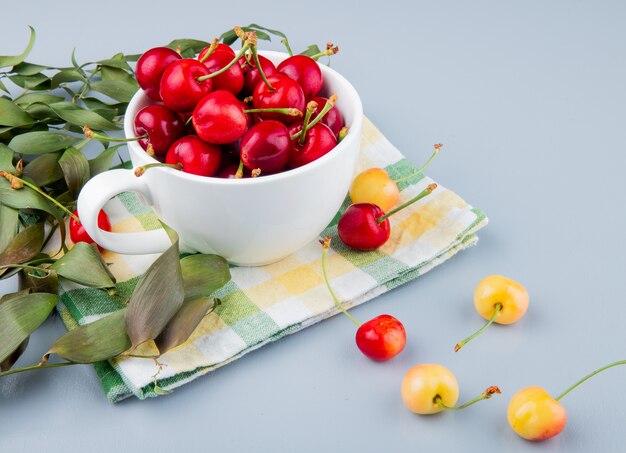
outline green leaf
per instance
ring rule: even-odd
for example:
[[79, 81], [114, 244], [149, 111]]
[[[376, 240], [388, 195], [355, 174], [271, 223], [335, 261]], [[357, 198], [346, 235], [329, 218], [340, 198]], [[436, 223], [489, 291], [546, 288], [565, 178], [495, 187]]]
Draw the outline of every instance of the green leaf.
[[196, 254], [185, 257], [180, 260], [185, 296], [186, 300], [201, 298], [210, 296], [213, 292], [222, 287], [229, 282], [231, 278], [228, 263], [223, 257], [211, 254]]
[[23, 108], [25, 108], [35, 103], [39, 103], [47, 105], [53, 103], [64, 101], [64, 97], [45, 93], [27, 93], [18, 97], [14, 100], [15, 104]]
[[219, 303], [218, 299], [215, 301], [210, 298], [207, 297], [189, 300], [186, 300], [178, 311], [155, 340], [156, 345], [160, 353], [162, 354], [182, 344], [187, 341], [193, 332], [204, 318], [211, 307]]
[[25, 166], [23, 171], [24, 175], [32, 179], [38, 187], [42, 187], [53, 183], [63, 178], [64, 176], [62, 169], [58, 163], [62, 153], [56, 152], [58, 153], [50, 153], [39, 156], [30, 162]]
[[11, 72], [24, 76], [29, 76], [37, 74], [41, 72], [52, 68], [45, 66], [30, 63], [26, 62], [22, 62], [11, 69]]
[[312, 56], [320, 53], [321, 52], [320, 48], [316, 45], [310, 45], [307, 47], [308, 48], [299, 54], [301, 55]]
[[115, 282], [97, 250], [95, 245], [92, 246], [83, 242], [79, 242], [61, 258], [49, 267], [62, 277], [80, 284], [86, 286], [98, 288], [109, 288], [113, 287]]
[[26, 269], [20, 274], [21, 278], [20, 282], [21, 287], [30, 289], [33, 292], [44, 292], [53, 294], [57, 294], [59, 289], [58, 274], [54, 271], [50, 269], [46, 269], [41, 271]]
[[44, 293], [35, 293], [19, 296], [6, 300], [0, 304], [0, 363], [8, 357], [14, 352], [27, 337], [43, 323], [57, 303], [57, 296], [52, 294]]
[[[30, 260], [39, 254], [42, 248], [44, 240], [44, 227], [43, 223], [38, 223], [20, 231], [0, 254], [0, 266], [15, 264], [20, 264]], [[0, 271], [1, 275], [5, 269]]]
[[29, 76], [14, 75], [8, 77], [14, 84], [25, 89], [36, 90], [49, 90], [52, 88], [51, 79], [44, 74], [39, 73]]
[[287, 36], [283, 33], [277, 30], [270, 29], [253, 23], [248, 26], [248, 28], [254, 29], [258, 31], [259, 30], [264, 30], [272, 34], [283, 38], [287, 38]]
[[[118, 54], [110, 59], [106, 59], [95, 62], [97, 64], [104, 67], [121, 69], [127, 71], [132, 71], [132, 69], [125, 60], [123, 54]], [[117, 58], [116, 56], [122, 56]]]
[[124, 352], [130, 348], [131, 344], [126, 331], [124, 319], [126, 308], [112, 313], [92, 323], [81, 326], [69, 331], [54, 342], [46, 355], [55, 354], [67, 360], [77, 363], [93, 363], [112, 358]]
[[194, 39], [175, 39], [165, 46], [171, 49], [176, 50], [180, 46], [182, 53], [189, 53], [188, 50], [194, 54], [199, 53], [201, 50], [210, 45], [208, 42]]
[[92, 178], [96, 175], [108, 170], [111, 168], [113, 158], [120, 147], [125, 146], [125, 144], [115, 145], [104, 150], [95, 158], [89, 161], [90, 174]]
[[184, 299], [184, 288], [179, 257], [178, 236], [171, 246], [152, 264], [139, 281], [128, 304], [126, 316], [126, 325], [128, 334], [134, 348], [146, 341], [154, 339], [159, 335], [181, 306]]
[[34, 119], [23, 110], [12, 102], [4, 97], [0, 97], [0, 126], [25, 126], [34, 124]]
[[[270, 31], [271, 30], [259, 26], [255, 24], [251, 24], [245, 27], [241, 27], [243, 31], [248, 32], [252, 31], [256, 31], [257, 38], [262, 40], [271, 41], [271, 37], [266, 33], [262, 30]], [[219, 39], [225, 44], [230, 45], [237, 41], [238, 37], [232, 28], [220, 35]], [[279, 34], [279, 36], [286, 37], [280, 32], [272, 31], [275, 34]]]
[[86, 125], [92, 129], [99, 130], [119, 130], [118, 126], [94, 112], [87, 110], [69, 102], [60, 102], [51, 104], [49, 106], [59, 117], [68, 122], [80, 127]]
[[12, 56], [0, 56], [0, 67], [15, 66], [19, 64], [24, 61], [29, 54], [32, 49], [35, 42], [36, 37], [36, 33], [33, 27], [29, 26], [30, 30], [30, 36], [29, 41], [26, 48], [20, 55]]
[[6, 87], [4, 83], [0, 80], [0, 90], [4, 91], [6, 93], [10, 93], [8, 89]]
[[75, 148], [68, 148], [61, 157], [58, 162], [63, 172], [67, 186], [76, 200], [80, 191], [84, 185], [90, 179], [90, 167], [87, 159], [80, 151]]
[[5, 144], [0, 143], [0, 171], [6, 171], [10, 173], [15, 173], [16, 170], [12, 162], [13, 162], [14, 153], [12, 149], [8, 148]]
[[139, 87], [134, 80], [132, 82], [120, 80], [100, 80], [102, 81], [91, 82], [91, 90], [98, 92], [118, 101], [123, 102], [129, 102], [133, 96], [137, 91]]
[[17, 233], [19, 225], [19, 210], [0, 204], [0, 252], [4, 251]]
[[56, 73], [51, 79], [51, 88], [53, 89], [64, 83], [81, 82], [87, 82], [87, 80], [81, 72], [74, 68], [63, 68]]
[[29, 337], [27, 337], [18, 347], [15, 351], [8, 356], [4, 361], [0, 362], [0, 372], [9, 370], [15, 363], [24, 352], [29, 342]]
[[82, 137], [71, 135], [59, 132], [47, 131], [31, 132], [18, 135], [12, 139], [8, 146], [16, 152], [23, 154], [41, 154], [53, 152], [65, 149], [75, 144], [83, 139]]

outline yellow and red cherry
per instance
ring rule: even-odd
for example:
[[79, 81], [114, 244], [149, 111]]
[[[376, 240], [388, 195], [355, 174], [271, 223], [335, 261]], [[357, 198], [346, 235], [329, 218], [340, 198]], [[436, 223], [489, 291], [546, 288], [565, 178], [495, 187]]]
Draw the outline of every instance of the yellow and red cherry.
[[507, 277], [499, 275], [490, 275], [479, 282], [474, 291], [474, 305], [476, 310], [487, 322], [483, 327], [462, 341], [456, 344], [454, 350], [457, 351], [470, 341], [483, 332], [487, 327], [493, 323], [508, 325], [516, 322], [524, 316], [528, 308], [529, 300], [529, 296], [525, 287], [518, 282]]
[[281, 62], [277, 67], [278, 72], [287, 76], [299, 84], [303, 91], [305, 99], [310, 99], [319, 93], [323, 84], [323, 80], [321, 71], [317, 62], [308, 56], [302, 55], [293, 55]]
[[356, 334], [355, 340], [358, 348], [365, 356], [375, 361], [386, 361], [392, 358], [401, 352], [404, 348], [406, 344], [406, 331], [403, 325], [397, 318], [386, 314], [380, 315], [362, 324], [351, 315], [339, 301], [332, 288], [327, 274], [326, 263], [326, 259], [331, 242], [331, 238], [327, 235], [323, 240], [319, 240], [323, 247], [322, 258], [321, 262], [324, 281], [337, 309], [347, 316], [358, 328]]
[[403, 379], [401, 386], [401, 397], [406, 407], [415, 414], [428, 415], [440, 412], [444, 410], [461, 410], [482, 400], [491, 398], [494, 394], [501, 393], [498, 387], [493, 386], [488, 388], [479, 396], [460, 406], [455, 406], [459, 396], [459, 388], [457, 379], [449, 369], [439, 364], [419, 364], [408, 370]]
[[212, 91], [212, 82], [211, 78], [200, 81], [196, 80], [203, 76], [208, 76], [210, 73], [209, 69], [202, 63], [195, 59], [188, 58], [184, 58], [171, 63], [164, 72], [160, 84], [160, 95], [165, 105], [170, 109], [177, 112], [188, 112], [193, 110], [200, 99]]
[[181, 59], [181, 56], [173, 50], [165, 47], [158, 47], [146, 51], [137, 61], [135, 73], [138, 84], [150, 98], [156, 101], [162, 101], [159, 92], [161, 79], [164, 72], [170, 63]]
[[[258, 83], [253, 93], [253, 105], [255, 109], [271, 109], [280, 108], [295, 109], [302, 112], [305, 108], [305, 96], [299, 84], [285, 75], [281, 74], [276, 74], [266, 78], [269, 83]], [[280, 121], [286, 124], [291, 124], [298, 121], [298, 117], [288, 115], [269, 111], [258, 114], [263, 120], [267, 120], [271, 119]]]
[[136, 135], [142, 137], [138, 139], [138, 143], [144, 150], [148, 150], [149, 145], [152, 152], [157, 158], [161, 158], [166, 155], [171, 145], [183, 135], [185, 128], [185, 124], [178, 114], [164, 106], [159, 104], [153, 104], [145, 107], [139, 111], [135, 117], [134, 124], [134, 130]]
[[220, 167], [221, 161], [221, 149], [216, 145], [207, 143], [197, 136], [191, 135], [182, 138], [176, 141], [170, 148], [166, 156], [165, 163], [171, 166], [178, 166], [184, 172], [201, 176], [211, 176], [215, 175]]
[[[213, 90], [225, 90], [230, 92], [236, 96], [242, 89], [244, 85], [244, 75], [241, 67], [237, 64], [233, 64], [224, 72], [218, 75], [212, 79], [213, 86]], [[229, 52], [217, 49], [204, 60], [200, 59], [212, 74], [229, 65], [235, 56], [233, 50]]]
[[432, 183], [415, 197], [394, 209], [386, 213], [377, 205], [369, 203], [358, 203], [350, 205], [342, 215], [338, 223], [338, 232], [339, 236], [344, 243], [351, 248], [356, 250], [367, 251], [374, 250], [382, 246], [389, 239], [391, 230], [390, 224], [388, 218], [394, 214], [429, 195], [436, 189], [437, 185]]
[[262, 174], [271, 174], [284, 170], [288, 161], [291, 141], [288, 129], [283, 123], [275, 120], [265, 120], [251, 127], [241, 139], [241, 160], [246, 167], [250, 170], [260, 169]]
[[[333, 106], [328, 112], [324, 114], [321, 120], [322, 123], [327, 125], [333, 132], [338, 139], [339, 134], [344, 126], [343, 118], [340, 111], [337, 107], [333, 105]], [[325, 105], [328, 101], [328, 99], [324, 97], [317, 96], [312, 99], [317, 105], [316, 111], [314, 112], [313, 116], [316, 116], [321, 113]]]
[[[73, 210], [73, 216], [70, 216], [69, 225], [70, 237], [73, 243], [84, 242], [90, 244], [94, 244], [94, 240], [87, 233], [78, 216], [78, 210]], [[109, 217], [103, 209], [98, 214], [97, 223], [99, 228], [105, 231], [111, 232], [111, 225]], [[103, 249], [98, 244], [98, 248], [101, 252]]]
[[626, 365], [626, 360], [621, 360], [604, 366], [590, 373], [572, 385], [554, 399], [544, 388], [537, 386], [528, 387], [519, 391], [511, 398], [507, 410], [507, 417], [510, 427], [522, 438], [533, 441], [542, 441], [556, 436], [562, 432], [566, 425], [568, 416], [565, 408], [561, 405], [560, 400], [579, 386], [594, 376], [606, 370], [617, 366]]

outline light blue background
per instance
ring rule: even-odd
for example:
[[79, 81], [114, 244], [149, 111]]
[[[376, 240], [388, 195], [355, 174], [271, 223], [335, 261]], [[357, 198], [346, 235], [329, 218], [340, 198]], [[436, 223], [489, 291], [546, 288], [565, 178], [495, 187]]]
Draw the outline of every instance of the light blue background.
[[[492, 223], [482, 232], [479, 245], [417, 280], [352, 311], [362, 321], [386, 311], [404, 321], [410, 341], [405, 351], [393, 361], [379, 365], [363, 358], [354, 346], [354, 326], [344, 317], [335, 317], [263, 349], [175, 391], [173, 395], [143, 402], [131, 400], [113, 406], [105, 400], [92, 368], [84, 366], [25, 374], [0, 380], [0, 452], [51, 451], [265, 451], [288, 452], [359, 451], [610, 452], [623, 450], [626, 397], [626, 369], [613, 369], [562, 400], [570, 417], [562, 436], [540, 445], [523, 441], [510, 430], [504, 417], [509, 397], [522, 387], [539, 384], [555, 395], [592, 369], [626, 356], [625, 202], [626, 8], [620, 1], [567, 1], [297, 2], [111, 1], [97, 3], [80, 1], [11, 3], [2, 6], [0, 54], [19, 53], [27, 39], [27, 24], [35, 26], [40, 36], [29, 61], [65, 65], [74, 46], [80, 61], [108, 57], [118, 51], [139, 52], [177, 37], [211, 38], [230, 26], [255, 22], [287, 32], [294, 49], [331, 40], [342, 48], [332, 64], [360, 91], [366, 113], [399, 149], [418, 163], [424, 161], [435, 142], [446, 145], [428, 174], [488, 213]], [[467, 400], [489, 385], [498, 384], [505, 394], [461, 412], [421, 418], [406, 411], [398, 390], [403, 374], [412, 364], [440, 362], [454, 371], [461, 385], [461, 400]], [[493, 328], [458, 354], [451, 352], [455, 342], [482, 324], [472, 305], [472, 290], [480, 278], [492, 273], [506, 274], [524, 283], [532, 296], [527, 316], [516, 325]], [[64, 328], [57, 317], [36, 334], [20, 364], [34, 363]]]

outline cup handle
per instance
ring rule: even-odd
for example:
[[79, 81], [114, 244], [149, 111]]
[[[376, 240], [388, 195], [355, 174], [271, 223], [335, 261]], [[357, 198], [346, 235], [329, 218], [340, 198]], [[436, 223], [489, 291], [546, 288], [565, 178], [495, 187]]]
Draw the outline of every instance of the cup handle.
[[99, 245], [105, 249], [118, 253], [127, 254], [147, 254], [164, 252], [172, 243], [163, 229], [149, 231], [126, 233], [114, 233], [105, 231], [99, 228], [97, 220], [99, 212], [110, 199], [123, 192], [130, 191], [139, 192], [145, 199], [148, 204], [152, 205], [152, 198], [148, 187], [145, 182], [145, 178], [135, 177], [133, 170], [118, 169], [107, 171], [97, 175], [88, 181], [81, 191], [77, 203], [77, 209], [81, 222], [89, 236]]

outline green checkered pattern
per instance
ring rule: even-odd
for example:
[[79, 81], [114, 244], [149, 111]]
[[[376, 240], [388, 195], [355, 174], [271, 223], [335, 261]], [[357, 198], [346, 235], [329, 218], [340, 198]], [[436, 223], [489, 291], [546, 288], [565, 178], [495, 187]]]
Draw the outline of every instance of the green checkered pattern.
[[[160, 395], [160, 389], [171, 390], [270, 342], [281, 338], [338, 313], [322, 280], [321, 259], [321, 246], [315, 241], [278, 263], [256, 268], [231, 267], [232, 280], [216, 294], [223, 302], [215, 311], [206, 316], [187, 342], [159, 358], [160, 372], [153, 360], [127, 357], [95, 364], [95, 369], [108, 399], [114, 403], [132, 395], [141, 399]], [[450, 190], [439, 186], [430, 196], [391, 217], [392, 234], [388, 242], [377, 251], [361, 252], [350, 250], [337, 238], [337, 224], [340, 214], [350, 204], [347, 199], [336, 217], [320, 236], [330, 235], [333, 239], [327, 266], [333, 288], [346, 307], [355, 306], [416, 278], [477, 241], [475, 232], [488, 222], [484, 213], [468, 204]], [[81, 287], [66, 281], [62, 282], [59, 312], [68, 329], [90, 322], [125, 306], [140, 276], [156, 256], [126, 256], [104, 252], [104, 258], [119, 281], [114, 296], [102, 290]], [[365, 120], [360, 158], [357, 171], [372, 167], [384, 167], [392, 178], [400, 178], [416, 171], [416, 167], [391, 145], [369, 121]], [[159, 228], [159, 222], [150, 208], [142, 204], [134, 194], [126, 193], [107, 204], [107, 211], [113, 222], [114, 231], [135, 231]], [[413, 197], [434, 181], [420, 174], [400, 184], [402, 202]], [[146, 354], [154, 353], [154, 346], [148, 343], [145, 347]]]

